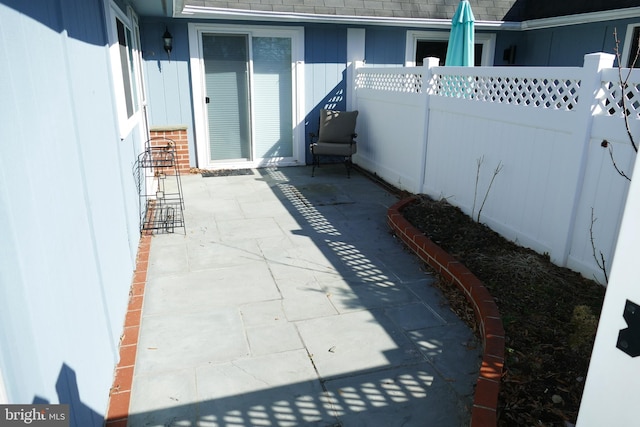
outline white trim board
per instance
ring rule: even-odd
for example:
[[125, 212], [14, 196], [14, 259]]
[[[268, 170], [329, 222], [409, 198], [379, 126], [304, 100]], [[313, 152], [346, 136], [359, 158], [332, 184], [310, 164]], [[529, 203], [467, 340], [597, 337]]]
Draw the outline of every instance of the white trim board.
[[[408, 30], [406, 34], [405, 66], [410, 67], [416, 66], [415, 61], [417, 42], [419, 40], [448, 41], [449, 37], [449, 32], [437, 31], [424, 31]], [[496, 33], [475, 33], [475, 43], [483, 45], [481, 64], [483, 66], [493, 66], [496, 37]]]

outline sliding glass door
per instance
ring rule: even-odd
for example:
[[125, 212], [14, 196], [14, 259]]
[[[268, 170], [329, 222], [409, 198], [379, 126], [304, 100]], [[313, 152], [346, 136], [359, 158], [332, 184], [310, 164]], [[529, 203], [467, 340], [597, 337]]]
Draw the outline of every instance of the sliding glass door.
[[[250, 166], [292, 164], [304, 161], [303, 135], [304, 127], [300, 117], [301, 91], [296, 88], [301, 83], [295, 69], [301, 60], [302, 33], [300, 29], [286, 30], [263, 27], [241, 31], [234, 28], [227, 31], [212, 31], [215, 27], [203, 26], [197, 33], [200, 57], [200, 68], [194, 75], [194, 99], [197, 99], [197, 91], [202, 91], [202, 117], [199, 121], [196, 107], [196, 127], [203, 126], [196, 131], [199, 147], [206, 141], [206, 149], [198, 148], [199, 164], [205, 167], [213, 168], [246, 164]], [[206, 152], [206, 159], [200, 158]]]

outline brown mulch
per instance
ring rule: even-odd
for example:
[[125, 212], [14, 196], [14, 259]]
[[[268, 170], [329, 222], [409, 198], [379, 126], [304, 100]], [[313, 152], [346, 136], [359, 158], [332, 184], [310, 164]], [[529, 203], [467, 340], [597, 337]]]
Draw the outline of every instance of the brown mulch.
[[[419, 201], [408, 206], [402, 213], [405, 218], [446, 251], [460, 261], [482, 281], [494, 298], [502, 316], [506, 337], [505, 372], [501, 383], [498, 412], [498, 426], [572, 426], [576, 421], [599, 316], [604, 296], [605, 287], [570, 270], [553, 265], [547, 256], [541, 255], [510, 242], [480, 223], [474, 221], [460, 210], [443, 200], [435, 201], [421, 195]], [[452, 286], [439, 281], [455, 312], [476, 330], [474, 313], [460, 292]]]

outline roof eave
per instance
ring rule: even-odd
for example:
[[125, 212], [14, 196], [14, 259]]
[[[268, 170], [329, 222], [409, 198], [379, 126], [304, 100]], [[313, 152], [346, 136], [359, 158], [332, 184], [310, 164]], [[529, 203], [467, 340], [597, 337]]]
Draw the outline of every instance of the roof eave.
[[627, 8], [605, 11], [587, 13], [540, 19], [530, 20], [522, 22], [522, 30], [534, 30], [555, 27], [590, 23], [633, 18], [640, 18], [640, 7]]
[[[359, 26], [372, 25], [397, 26], [448, 30], [451, 26], [451, 20], [447, 19], [409, 18], [404, 17], [336, 15], [287, 12], [264, 11], [241, 9], [215, 8], [202, 6], [186, 5], [180, 10], [176, 9], [173, 17], [180, 18], [214, 19], [300, 23], [334, 23]], [[525, 31], [622, 19], [640, 18], [640, 7], [629, 8], [531, 20], [522, 22], [500, 21], [475, 21], [476, 30], [502, 30]], [[174, 5], [179, 7], [184, 4], [184, 0], [176, 0]]]
[[[176, 13], [175, 17], [180, 18], [215, 19], [261, 21], [297, 23], [333, 23], [362, 26], [367, 25], [377, 25], [411, 27], [427, 27], [433, 29], [451, 29], [451, 19], [431, 19], [419, 18], [339, 15], [312, 14], [288, 12], [281, 12], [217, 8], [186, 5], [181, 13]], [[520, 30], [520, 23], [501, 21], [475, 21], [476, 30], [489, 29]]]

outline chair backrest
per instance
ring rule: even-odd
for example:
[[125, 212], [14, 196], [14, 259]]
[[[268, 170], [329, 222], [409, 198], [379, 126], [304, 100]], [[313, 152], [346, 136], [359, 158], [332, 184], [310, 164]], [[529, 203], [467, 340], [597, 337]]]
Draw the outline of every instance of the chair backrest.
[[323, 109], [320, 111], [319, 142], [346, 143], [351, 143], [355, 132], [356, 120], [358, 115], [358, 111], [340, 111]]

